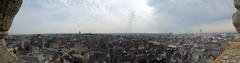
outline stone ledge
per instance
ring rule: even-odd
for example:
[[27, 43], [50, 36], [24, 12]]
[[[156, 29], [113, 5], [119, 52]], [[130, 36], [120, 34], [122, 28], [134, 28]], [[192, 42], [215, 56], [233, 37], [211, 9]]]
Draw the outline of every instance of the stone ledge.
[[[14, 56], [8, 51], [6, 47], [1, 44], [0, 45], [0, 63], [25, 63], [24, 60], [19, 59], [17, 60], [15, 56]], [[4, 43], [4, 39], [0, 39], [0, 43]]]
[[240, 63], [240, 59], [239, 61], [240, 57], [240, 42], [230, 42], [227, 47], [220, 56], [219, 56], [212, 62], [215, 63]]

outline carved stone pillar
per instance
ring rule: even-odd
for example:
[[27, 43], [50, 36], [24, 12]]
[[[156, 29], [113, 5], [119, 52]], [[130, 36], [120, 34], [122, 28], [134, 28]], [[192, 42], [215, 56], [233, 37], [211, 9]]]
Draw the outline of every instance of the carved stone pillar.
[[8, 51], [6, 46], [5, 45], [4, 37], [5, 37], [10, 27], [15, 16], [19, 10], [20, 6], [21, 8], [22, 0], [0, 0], [0, 63], [22, 63], [21, 61], [17, 60], [15, 56], [14, 56], [9, 52]]
[[233, 16], [233, 24], [235, 27], [238, 33], [240, 33], [240, 0], [234, 0], [234, 4], [236, 9], [237, 9], [237, 11]]
[[0, 39], [3, 39], [10, 27], [15, 16], [19, 10], [20, 6], [21, 8], [22, 0], [0, 0]]

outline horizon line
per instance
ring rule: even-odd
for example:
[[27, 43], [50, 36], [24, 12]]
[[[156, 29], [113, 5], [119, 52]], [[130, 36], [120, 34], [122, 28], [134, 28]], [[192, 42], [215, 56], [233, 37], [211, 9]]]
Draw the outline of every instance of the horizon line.
[[[179, 33], [173, 32], [80, 32], [82, 34], [164, 34], [168, 33], [175, 34], [199, 34], [200, 32], [181, 32], [183, 33], [177, 32]], [[8, 33], [8, 35], [28, 35], [43, 34], [79, 34], [79, 32], [75, 32], [76, 33], [72, 32], [68, 32], [70, 33], [64, 32], [58, 32], [54, 33], [21, 33], [23, 34], [19, 33], [21, 34], [16, 34]], [[238, 33], [236, 32], [201, 32], [203, 33]]]

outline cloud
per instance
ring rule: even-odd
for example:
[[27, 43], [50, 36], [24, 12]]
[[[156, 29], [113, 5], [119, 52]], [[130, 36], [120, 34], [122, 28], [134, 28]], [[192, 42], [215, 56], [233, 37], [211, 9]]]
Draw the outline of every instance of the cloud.
[[[151, 5], [154, 9], [155, 13], [153, 13], [157, 16], [160, 16], [160, 18], [155, 18], [156, 21], [160, 21], [157, 23], [162, 24], [164, 24], [164, 26], [159, 26], [161, 29], [161, 27], [165, 28], [166, 31], [173, 32], [195, 32], [193, 29], [204, 26], [212, 24], [212, 23], [217, 24], [222, 24], [227, 22], [226, 19], [230, 21], [231, 17], [235, 10], [233, 5], [233, 1], [231, 0], [180, 0], [149, 0], [149, 5]], [[222, 32], [223, 30], [221, 31], [213, 30], [210, 32]], [[234, 28], [230, 28], [232, 26], [226, 26], [228, 27], [231, 29], [233, 29]], [[221, 26], [225, 26], [223, 25], [218, 25]], [[216, 29], [220, 29], [222, 28], [218, 28]], [[214, 27], [216, 26], [211, 26]], [[206, 27], [205, 29], [207, 29]], [[225, 29], [224, 31], [226, 31]], [[193, 28], [194, 27], [196, 28]]]
[[[14, 21], [14, 23], [10, 31], [10, 33], [14, 34], [18, 34], [47, 33], [59, 33], [78, 32], [79, 30], [83, 32], [97, 32], [101, 33], [108, 32], [130, 32], [128, 28], [129, 28], [128, 25], [131, 20], [130, 26], [131, 25], [133, 30], [137, 30], [132, 32], [141, 32], [149, 28], [147, 26], [149, 25], [144, 21], [149, 21], [153, 12], [152, 13], [151, 7], [147, 5], [147, 1], [145, 0], [130, 1], [128, 0], [116, 0], [112, 1], [104, 0], [41, 0], [37, 1], [33, 0], [24, 0], [24, 2], [21, 9], [16, 17]], [[137, 18], [139, 19], [134, 19]]]
[[[25, 0], [19, 12], [15, 18], [13, 25], [10, 31], [10, 34], [21, 34], [44, 33], [71, 33], [80, 31], [83, 32], [111, 33], [134, 32], [140, 32], [144, 33], [145, 32], [149, 33], [156, 32], [154, 33], [177, 32], [175, 33], [184, 32], [196, 32], [197, 28], [210, 29], [209, 32], [226, 31], [230, 30], [234, 32], [234, 28], [231, 26], [227, 26], [226, 23], [230, 25], [232, 15], [235, 10], [234, 9], [233, 2], [230, 0], [183, 0], [122, 0]], [[217, 27], [219, 27], [226, 27], [223, 29]], [[210, 26], [214, 24], [218, 26]], [[213, 28], [218, 28], [215, 30], [211, 29]]]

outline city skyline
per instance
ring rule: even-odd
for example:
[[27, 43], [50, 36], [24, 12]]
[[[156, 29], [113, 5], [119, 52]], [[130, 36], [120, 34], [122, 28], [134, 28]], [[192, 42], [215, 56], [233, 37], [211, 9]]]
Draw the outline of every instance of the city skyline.
[[205, 32], [234, 32], [235, 30], [232, 24], [232, 20], [231, 19], [232, 15], [235, 11], [232, 0], [210, 0], [212, 1], [206, 0], [180, 0], [182, 1], [174, 0], [114, 0], [110, 1], [106, 0], [37, 0], [39, 1], [33, 0], [24, 0], [22, 7], [14, 20], [13, 26], [11, 27], [10, 34], [24, 34], [47, 33], [73, 33], [81, 31], [87, 33], [166, 33], [170, 32], [179, 33], [190, 33], [199, 32], [199, 29], [201, 29]]

